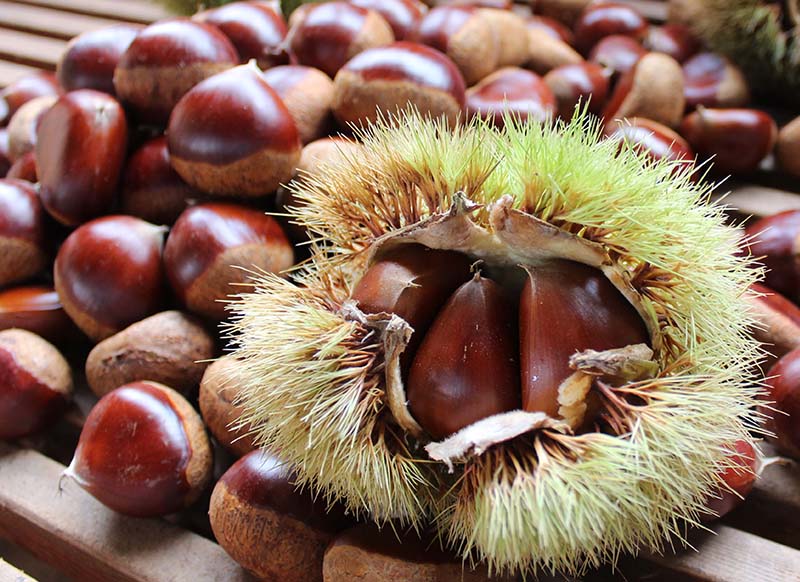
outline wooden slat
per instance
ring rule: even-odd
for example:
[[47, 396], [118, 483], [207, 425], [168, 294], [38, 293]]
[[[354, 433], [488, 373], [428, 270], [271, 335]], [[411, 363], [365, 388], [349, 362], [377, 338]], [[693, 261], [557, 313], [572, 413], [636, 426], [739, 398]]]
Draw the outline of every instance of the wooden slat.
[[120, 22], [116, 20], [63, 12], [62, 11], [5, 1], [0, 1], [0, 27], [35, 33], [45, 36], [50, 36], [67, 40], [84, 32], [103, 28]]
[[59, 493], [59, 480], [64, 466], [36, 452], [0, 444], [0, 536], [26, 549], [65, 574], [83, 582], [194, 582], [201, 580], [236, 582], [252, 582], [253, 578], [231, 560], [218, 544], [159, 519], [135, 519], [121, 516], [104, 507], [70, 480], [63, 483], [63, 490]]
[[23, 572], [15, 568], [0, 558], [0, 582], [36, 582], [36, 580]]
[[131, 22], [148, 23], [171, 16], [171, 14], [162, 7], [153, 2], [130, 0], [13, 0], [18, 3], [52, 8], [67, 12], [112, 18]]
[[32, 74], [38, 71], [39, 69], [25, 65], [0, 60], [0, 88], [4, 87], [12, 83], [21, 77]]
[[32, 34], [8, 30], [1, 30], [0, 35], [0, 58], [10, 61], [52, 70], [58, 62], [66, 46], [65, 41], [37, 36]]

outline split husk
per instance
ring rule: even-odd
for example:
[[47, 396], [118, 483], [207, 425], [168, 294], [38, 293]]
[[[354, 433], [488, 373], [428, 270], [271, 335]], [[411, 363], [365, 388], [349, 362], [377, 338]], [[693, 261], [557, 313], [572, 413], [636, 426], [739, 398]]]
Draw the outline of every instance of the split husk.
[[[718, 474], [727, 462], [726, 444], [748, 437], [759, 421], [754, 405], [761, 390], [750, 374], [763, 352], [751, 338], [746, 289], [761, 274], [737, 256], [737, 234], [724, 225], [723, 209], [708, 202], [709, 187], [695, 183], [686, 168], [664, 160], [657, 162], [600, 137], [600, 127], [579, 112], [568, 124], [519, 123], [509, 118], [501, 131], [476, 121], [453, 129], [411, 113], [382, 119], [357, 133], [364, 146], [357, 158], [344, 151], [341, 162], [324, 166], [292, 187], [299, 204], [290, 214], [312, 234], [311, 259], [286, 280], [269, 273], [253, 273], [253, 288], [234, 301], [230, 337], [240, 368], [242, 426], [251, 425], [257, 444], [275, 451], [296, 469], [300, 484], [378, 522], [420, 528], [433, 524], [449, 546], [499, 572], [560, 571], [574, 575], [638, 549], [661, 551], [671, 538], [697, 522], [707, 494], [720, 486]], [[488, 264], [527, 265], [558, 256], [598, 267], [638, 311], [649, 331], [651, 350], [635, 347], [620, 353], [584, 353], [573, 358], [576, 385], [563, 391], [565, 409], [579, 412], [586, 385], [579, 374], [592, 375], [591, 391], [603, 406], [595, 431], [576, 433], [569, 421], [516, 412], [491, 417], [464, 429], [456, 441], [429, 444], [407, 409], [397, 361], [411, 330], [398, 316], [362, 314], [349, 298], [352, 288], [374, 258], [390, 246], [414, 241], [435, 248], [457, 249]]]

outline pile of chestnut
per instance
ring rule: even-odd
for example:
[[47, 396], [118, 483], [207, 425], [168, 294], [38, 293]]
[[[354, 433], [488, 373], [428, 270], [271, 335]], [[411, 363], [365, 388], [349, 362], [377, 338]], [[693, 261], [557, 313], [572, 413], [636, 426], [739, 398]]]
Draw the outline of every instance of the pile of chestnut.
[[[335, 136], [412, 103], [421, 113], [456, 123], [476, 116], [500, 126], [506, 109], [523, 119], [571, 118], [579, 104], [606, 120], [604, 134], [652, 156], [692, 164], [712, 157], [717, 174], [753, 172], [776, 147], [778, 166], [788, 173], [800, 176], [800, 118], [779, 131], [768, 113], [748, 108], [750, 89], [736, 65], [704, 49], [683, 25], [652, 26], [630, 6], [606, 2], [535, 2], [535, 8], [502, 0], [431, 2], [432, 8], [416, 0], [347, 0], [303, 5], [286, 21], [274, 2], [240, 2], [147, 26], [119, 25], [83, 34], [71, 41], [54, 74], [42, 73], [21, 79], [0, 92], [0, 262], [0, 374], [7, 380], [0, 389], [0, 439], [19, 439], [46, 429], [68, 408], [73, 388], [73, 366], [83, 367], [88, 386], [100, 400], [89, 413], [68, 474], [105, 505], [132, 516], [173, 514], [196, 501], [213, 480], [213, 446], [206, 432], [238, 460], [215, 485], [210, 513], [215, 536], [234, 558], [262, 578], [324, 580], [383, 580], [379, 572], [394, 570], [401, 579], [487, 578], [485, 572], [462, 572], [460, 561], [414, 538], [399, 545], [389, 532], [378, 533], [353, 518], [291, 487], [292, 474], [231, 426], [240, 413], [234, 403], [237, 387], [225, 381], [236, 361], [222, 354], [217, 325], [226, 318], [225, 300], [247, 284], [249, 271], [283, 272], [295, 264], [305, 235], [296, 226], [267, 214], [294, 203], [284, 185], [347, 150], [357, 154], [359, 144]], [[785, 345], [799, 348], [777, 363], [774, 398], [786, 413], [800, 415], [800, 309], [776, 294], [759, 297], [770, 326], [786, 332]], [[798, 300], [795, 251], [800, 215], [775, 219], [781, 242], [752, 249], [775, 263], [768, 284]], [[800, 425], [790, 418], [776, 421], [780, 444], [793, 455], [800, 451]], [[742, 495], [753, 485], [754, 473], [742, 470], [725, 478]], [[729, 490], [708, 503], [721, 515], [739, 500]], [[755, 451], [736, 449], [744, 466], [755, 466]]]

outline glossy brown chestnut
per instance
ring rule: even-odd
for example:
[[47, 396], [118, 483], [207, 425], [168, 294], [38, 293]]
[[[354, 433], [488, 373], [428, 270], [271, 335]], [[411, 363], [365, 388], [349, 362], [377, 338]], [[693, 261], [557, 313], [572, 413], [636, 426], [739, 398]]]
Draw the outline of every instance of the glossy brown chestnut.
[[797, 117], [782, 128], [779, 132], [776, 147], [776, 157], [780, 168], [783, 172], [796, 177], [800, 177], [800, 117]]
[[57, 294], [52, 287], [41, 285], [31, 285], [10, 288], [0, 291], [0, 330], [15, 328], [23, 329], [36, 334], [49, 341], [57, 343], [64, 339], [73, 329], [71, 321], [64, 311]]
[[735, 442], [731, 447], [729, 458], [731, 465], [721, 472], [720, 477], [724, 483], [724, 487], [722, 487], [707, 498], [705, 502], [706, 507], [711, 515], [702, 520], [706, 521], [721, 518], [740, 505], [751, 491], [758, 477], [759, 454], [751, 443], [740, 439]]
[[639, 60], [631, 70], [620, 78], [603, 112], [603, 116], [607, 122], [617, 119], [636, 117], [643, 117], [673, 128], [680, 124], [685, 105], [683, 89], [683, 74], [680, 66], [673, 58], [661, 53], [648, 53]]
[[528, 29], [539, 30], [551, 37], [571, 45], [575, 39], [571, 29], [555, 19], [540, 15], [533, 15], [527, 19], [526, 24]]
[[523, 121], [528, 119], [543, 121], [553, 117], [556, 110], [556, 99], [549, 87], [538, 75], [530, 71], [514, 67], [504, 67], [486, 77], [466, 92], [466, 109], [469, 117], [475, 116], [490, 121], [497, 127], [504, 127], [504, 114], [508, 113]]
[[9, 154], [10, 161], [14, 162], [27, 153], [33, 151], [35, 147], [38, 125], [42, 116], [57, 100], [57, 96], [42, 96], [33, 99], [22, 105], [10, 120], [8, 126]]
[[789, 210], [746, 224], [745, 233], [748, 240], [749, 251], [752, 256], [759, 258], [766, 268], [765, 285], [795, 301], [800, 301], [800, 264], [797, 259], [800, 254], [800, 210]]
[[641, 343], [649, 343], [649, 337], [643, 321], [634, 308], [606, 278], [599, 270], [575, 262], [558, 260], [535, 267], [528, 267], [528, 275], [521, 295], [519, 315], [522, 385], [522, 408], [528, 411], [542, 411], [554, 418], [558, 417], [558, 394], [561, 383], [572, 373], [567, 361], [576, 352], [588, 349], [605, 350]]
[[543, 75], [558, 67], [571, 64], [578, 64], [584, 61], [583, 57], [568, 44], [559, 38], [554, 38], [549, 32], [536, 28], [528, 28], [528, 39], [529, 45], [526, 66]]
[[585, 9], [593, 0], [535, 0], [532, 5], [535, 13], [552, 18], [571, 28], [573, 28]]
[[465, 103], [465, 86], [463, 77], [452, 61], [439, 51], [416, 43], [399, 42], [390, 46], [368, 50], [356, 56], [339, 72], [334, 80], [334, 93], [333, 110], [336, 117], [342, 124], [374, 122], [380, 113], [394, 113], [413, 104], [421, 114], [435, 118], [444, 117], [450, 124], [454, 124], [463, 111]]
[[47, 264], [47, 256], [44, 250], [44, 213], [36, 191], [31, 183], [20, 180], [8, 179], [0, 179], [0, 287], [30, 278], [46, 268]]
[[615, 140], [628, 145], [637, 152], [644, 153], [650, 158], [656, 161], [665, 160], [681, 163], [675, 168], [688, 169], [694, 166], [694, 152], [686, 141], [676, 132], [662, 124], [643, 118], [632, 118], [607, 125], [604, 132], [608, 139]]
[[54, 271], [55, 287], [66, 312], [82, 331], [96, 342], [116, 333], [131, 324], [157, 311], [163, 300], [163, 272], [161, 256], [165, 230], [131, 216], [107, 216], [87, 223], [75, 230], [63, 243], [56, 258]]
[[574, 29], [576, 48], [586, 55], [602, 38], [612, 35], [624, 35], [640, 40], [646, 36], [649, 24], [638, 11], [630, 6], [613, 2], [597, 2], [586, 7], [576, 23]]
[[242, 65], [209, 78], [192, 88], [177, 104], [170, 119], [167, 135], [170, 163], [184, 181], [203, 192], [224, 196], [257, 197], [273, 193], [280, 183], [289, 181], [300, 155], [301, 145], [297, 129], [289, 111], [255, 66]]
[[182, 394], [188, 394], [197, 388], [210, 359], [214, 357], [215, 350], [214, 339], [195, 318], [178, 311], [164, 311], [141, 320], [97, 344], [88, 355], [85, 368], [88, 385], [95, 394], [101, 397], [122, 385], [143, 378], [169, 385]]
[[210, 432], [219, 443], [235, 456], [240, 457], [257, 449], [252, 437], [248, 436], [245, 429], [237, 429], [236, 425], [243, 413], [243, 409], [234, 402], [242, 388], [236, 377], [236, 370], [241, 362], [228, 354], [216, 360], [207, 367], [200, 383], [199, 394], [198, 398], [201, 415], [206, 426]]
[[770, 407], [774, 412], [769, 413], [770, 418], [765, 425], [765, 429], [775, 435], [773, 441], [781, 452], [796, 459], [800, 459], [800, 402], [800, 349], [795, 349], [782, 357], [769, 371], [766, 377], [766, 382], [768, 390], [766, 398], [770, 403]]
[[49, 72], [42, 71], [19, 79], [0, 91], [0, 102], [4, 101], [6, 106], [5, 111], [5, 117], [0, 116], [0, 126], [4, 126], [7, 122], [22, 105], [28, 101], [34, 98], [45, 95], [60, 95], [62, 91], [54, 74]]
[[176, 512], [195, 501], [209, 482], [212, 472], [212, 452], [200, 417], [182, 396], [167, 386], [149, 381], [140, 381], [122, 386], [100, 399], [88, 414], [72, 461], [65, 473], [106, 506], [120, 513], [136, 517], [154, 517]]
[[647, 52], [636, 39], [622, 35], [612, 35], [602, 38], [592, 49], [589, 55], [589, 61], [596, 63], [611, 70], [616, 76], [629, 72]]
[[126, 154], [128, 131], [124, 110], [114, 98], [105, 93], [84, 89], [65, 94], [43, 114], [38, 125], [35, 152], [41, 199], [46, 210], [63, 225], [76, 225], [108, 212], [112, 205]]
[[349, 3], [359, 7], [377, 12], [385, 19], [392, 29], [396, 41], [407, 40], [414, 41], [419, 24], [428, 9], [426, 5], [418, 0], [349, 0]]
[[286, 465], [270, 454], [254, 451], [239, 460], [220, 478], [212, 494], [209, 514], [214, 535], [222, 547], [241, 565], [262, 580], [279, 580], [283, 582], [322, 582], [322, 561], [326, 547], [336, 533], [352, 523], [343, 516], [341, 509], [335, 508], [330, 514], [326, 511], [321, 499], [314, 500], [308, 492], [300, 492], [293, 486], [294, 476]]
[[56, 348], [40, 337], [24, 329], [7, 329], [0, 332], [0, 377], [4, 378], [0, 386], [0, 439], [15, 439], [30, 435], [47, 427], [66, 409], [72, 392], [72, 377], [68, 363]]
[[225, 305], [222, 301], [239, 289], [234, 285], [249, 281], [248, 273], [239, 268], [280, 272], [292, 266], [294, 258], [291, 244], [277, 221], [259, 211], [231, 204], [210, 203], [194, 206], [186, 210], [176, 222], [169, 235], [164, 252], [164, 264], [170, 284], [179, 298], [190, 310], [211, 319], [220, 320], [226, 317]]
[[331, 109], [334, 91], [332, 80], [318, 69], [297, 65], [289, 65], [274, 68], [264, 72], [263, 76], [267, 83], [278, 95], [286, 106], [297, 128], [301, 143], [306, 144], [322, 137], [330, 132], [333, 122]]
[[579, 103], [588, 105], [588, 110], [598, 115], [605, 103], [609, 87], [610, 71], [594, 63], [587, 62], [557, 67], [547, 73], [542, 80], [550, 88], [557, 102], [557, 110], [560, 117], [566, 120], [571, 119], [576, 107]]
[[750, 98], [749, 86], [741, 70], [724, 57], [715, 53], [705, 52], [694, 55], [683, 64], [684, 82], [684, 91], [687, 108], [693, 109], [698, 106], [727, 108], [744, 106], [749, 102]]
[[173, 107], [188, 90], [201, 81], [239, 63], [239, 56], [228, 38], [214, 26], [181, 18], [158, 21], [141, 31], [120, 58], [114, 73], [114, 89], [120, 100], [132, 107], [145, 122], [165, 123]]
[[[779, 293], [763, 285], [754, 284], [750, 286], [753, 293], [751, 303], [753, 316], [759, 325], [753, 327], [752, 334], [758, 340], [773, 359], [766, 359], [770, 366], [775, 360], [796, 348], [800, 348], [800, 307]], [[766, 363], [762, 362], [759, 366], [764, 367]]]
[[406, 389], [410, 412], [424, 430], [435, 440], [441, 440], [475, 422], [496, 414], [520, 408], [519, 349], [515, 306], [505, 295], [499, 284], [477, 273], [474, 278], [457, 289], [437, 315], [416, 353], [409, 374]]
[[186, 208], [190, 200], [196, 197], [200, 194], [184, 182], [171, 166], [166, 139], [164, 136], [147, 141], [128, 158], [122, 180], [121, 201], [122, 212], [134, 216], [155, 224], [171, 225]]
[[32, 183], [38, 182], [35, 154], [31, 151], [18, 158], [11, 166], [6, 174], [6, 178], [23, 180]]
[[377, 12], [358, 7], [348, 3], [336, 1], [318, 4], [309, 9], [300, 22], [291, 28], [289, 36], [289, 49], [291, 57], [299, 64], [317, 68], [332, 78], [352, 58], [367, 49], [389, 45], [394, 41], [394, 35], [388, 22]]
[[264, 69], [288, 63], [288, 57], [284, 41], [287, 31], [287, 27], [282, 15], [265, 2], [251, 1], [239, 1], [201, 12], [194, 16], [193, 20], [213, 25], [220, 29], [231, 42], [237, 51], [242, 64], [255, 59], [259, 67]]
[[114, 72], [120, 58], [144, 27], [140, 25], [130, 24], [117, 24], [103, 28], [82, 33], [70, 41], [58, 64], [56, 75], [65, 92], [81, 89], [92, 89], [115, 95], [113, 80]]
[[713, 169], [719, 173], [745, 173], [755, 171], [761, 162], [772, 150], [776, 142], [778, 130], [775, 122], [770, 115], [762, 111], [753, 109], [721, 109], [701, 108], [686, 116], [681, 124], [680, 131], [695, 151], [703, 158], [713, 157]]
[[405, 320], [412, 328], [414, 332], [401, 358], [402, 368], [407, 369], [417, 349], [441, 308], [456, 289], [469, 279], [470, 261], [464, 254], [451, 251], [430, 249], [418, 244], [402, 245], [386, 252], [364, 274], [354, 289], [352, 297], [364, 313], [393, 313]]
[[661, 26], [650, 26], [647, 34], [643, 42], [645, 48], [650, 51], [666, 53], [681, 64], [698, 52], [701, 46], [700, 42], [693, 34], [687, 26], [674, 23], [669, 23]]

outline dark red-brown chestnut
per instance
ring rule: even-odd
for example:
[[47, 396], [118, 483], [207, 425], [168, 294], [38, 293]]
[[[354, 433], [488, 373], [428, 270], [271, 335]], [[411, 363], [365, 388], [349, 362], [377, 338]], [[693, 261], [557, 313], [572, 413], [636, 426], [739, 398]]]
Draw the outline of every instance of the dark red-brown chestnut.
[[693, 34], [688, 27], [682, 24], [670, 23], [660, 26], [651, 26], [643, 42], [645, 48], [650, 51], [666, 53], [680, 63], [684, 62], [695, 54], [701, 47], [701, 43]]
[[620, 35], [613, 35], [605, 37], [594, 46], [589, 55], [589, 61], [596, 63], [611, 70], [615, 74], [615, 78], [631, 70], [636, 64], [647, 52], [637, 40], [628, 36]]
[[750, 254], [766, 266], [765, 285], [797, 302], [800, 301], [800, 263], [798, 259], [800, 252], [800, 210], [788, 210], [747, 223], [745, 230]]
[[741, 504], [751, 491], [758, 477], [759, 463], [760, 465], [759, 453], [750, 442], [740, 439], [730, 446], [728, 465], [719, 475], [724, 485], [708, 496], [704, 502], [709, 514], [701, 517], [702, 521], [710, 521], [723, 517]]
[[791, 176], [800, 177], [800, 117], [796, 117], [780, 129], [776, 145], [776, 158], [780, 170]]
[[62, 90], [54, 74], [50, 72], [43, 71], [20, 78], [0, 91], [0, 102], [5, 102], [5, 117], [0, 112], [0, 126], [4, 126], [7, 122], [22, 105], [33, 98], [46, 95], [60, 95]]
[[598, 115], [602, 110], [608, 94], [611, 71], [594, 63], [585, 62], [560, 66], [547, 73], [542, 80], [550, 88], [557, 102], [557, 110], [560, 117], [566, 120], [571, 118], [578, 103], [588, 104], [588, 110]]
[[634, 8], [624, 4], [612, 2], [597, 2], [589, 5], [582, 13], [574, 27], [575, 47], [586, 55], [603, 37], [613, 35], [625, 35], [640, 40], [644, 38], [649, 26], [647, 20]]
[[683, 63], [684, 83], [684, 91], [687, 108], [693, 109], [699, 106], [727, 108], [745, 106], [750, 99], [750, 90], [743, 73], [739, 68], [722, 56], [715, 53], [704, 52], [695, 55]]
[[0, 287], [30, 278], [45, 269], [47, 265], [47, 256], [44, 249], [44, 212], [33, 184], [25, 181], [12, 179], [0, 179]]
[[35, 153], [31, 151], [18, 158], [11, 166], [6, 174], [6, 178], [23, 180], [32, 183], [38, 182], [36, 167]]
[[766, 382], [768, 390], [765, 398], [770, 404], [769, 420], [765, 423], [765, 429], [774, 436], [773, 440], [779, 451], [796, 459], [800, 459], [800, 349], [795, 349], [782, 357], [767, 373]]
[[9, 288], [0, 291], [0, 330], [15, 328], [23, 329], [36, 334], [51, 342], [59, 343], [74, 329], [71, 321], [64, 311], [57, 294], [52, 286], [41, 285], [29, 285]]
[[466, 92], [466, 108], [468, 117], [476, 116], [489, 121], [497, 127], [504, 127], [504, 112], [524, 121], [528, 119], [543, 121], [552, 117], [556, 110], [556, 99], [549, 87], [538, 75], [530, 71], [514, 67], [504, 67], [487, 76]]
[[57, 100], [56, 96], [49, 95], [34, 98], [21, 106], [10, 120], [8, 125], [9, 157], [13, 163], [27, 153], [34, 150], [37, 138], [37, 129], [42, 116]]
[[278, 95], [286, 106], [296, 125], [301, 142], [305, 144], [320, 138], [329, 133], [333, 122], [331, 108], [334, 92], [332, 79], [318, 69], [299, 65], [288, 65], [273, 68], [264, 72], [263, 76], [267, 83]]
[[379, 13], [385, 19], [392, 29], [396, 41], [406, 40], [414, 41], [419, 24], [428, 9], [426, 5], [418, 0], [348, 0], [350, 4]]
[[607, 138], [627, 144], [640, 153], [644, 153], [650, 158], [656, 161], [664, 159], [673, 162], [679, 162], [680, 166], [675, 167], [680, 169], [691, 168], [694, 164], [694, 152], [687, 142], [676, 132], [662, 124], [643, 118], [636, 117], [610, 123], [605, 126], [604, 133]]
[[540, 30], [552, 38], [559, 40], [570, 45], [574, 42], [574, 36], [571, 29], [555, 19], [540, 15], [532, 15], [527, 19], [526, 23], [528, 30]]

